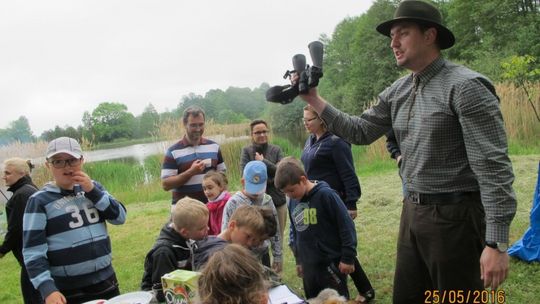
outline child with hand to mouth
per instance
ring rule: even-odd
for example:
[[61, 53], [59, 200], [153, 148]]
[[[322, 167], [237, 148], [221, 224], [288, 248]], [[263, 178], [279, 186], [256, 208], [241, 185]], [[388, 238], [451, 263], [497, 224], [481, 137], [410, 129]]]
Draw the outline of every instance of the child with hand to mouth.
[[50, 141], [46, 154], [46, 166], [53, 176], [54, 181], [47, 184], [28, 200], [23, 222], [23, 251], [24, 261], [33, 285], [40, 293], [46, 304], [80, 303], [99, 298], [109, 299], [120, 294], [114, 270], [111, 263], [112, 257], [110, 238], [107, 231], [106, 222], [116, 225], [124, 224], [126, 217], [126, 208], [105, 190], [101, 184], [91, 179], [82, 169], [84, 162], [81, 146], [74, 138], [61, 137]]

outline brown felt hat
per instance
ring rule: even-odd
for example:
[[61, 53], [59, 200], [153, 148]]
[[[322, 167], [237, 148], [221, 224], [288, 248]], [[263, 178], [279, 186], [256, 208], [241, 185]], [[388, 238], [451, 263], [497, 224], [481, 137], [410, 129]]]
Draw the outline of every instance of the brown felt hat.
[[380, 24], [375, 28], [378, 32], [386, 36], [390, 36], [390, 30], [395, 23], [401, 21], [410, 21], [435, 27], [437, 31], [439, 45], [441, 49], [446, 49], [452, 47], [455, 42], [455, 38], [453, 34], [449, 29], [442, 25], [442, 18], [438, 9], [427, 2], [415, 0], [405, 0], [400, 3], [394, 14], [394, 18]]

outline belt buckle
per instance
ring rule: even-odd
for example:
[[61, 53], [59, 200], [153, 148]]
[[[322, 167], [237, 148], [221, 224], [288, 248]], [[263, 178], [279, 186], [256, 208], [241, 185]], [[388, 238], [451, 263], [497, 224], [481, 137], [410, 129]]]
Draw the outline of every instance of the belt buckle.
[[414, 204], [421, 204], [420, 198], [420, 194], [416, 192], [410, 192], [409, 195], [409, 200]]

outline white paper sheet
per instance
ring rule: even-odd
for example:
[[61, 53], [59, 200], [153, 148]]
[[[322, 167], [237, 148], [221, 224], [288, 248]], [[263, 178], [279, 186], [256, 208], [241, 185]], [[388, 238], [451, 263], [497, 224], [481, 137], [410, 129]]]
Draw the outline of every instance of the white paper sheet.
[[285, 285], [279, 285], [269, 290], [269, 299], [268, 304], [296, 304], [307, 303], [302, 299], [295, 294]]

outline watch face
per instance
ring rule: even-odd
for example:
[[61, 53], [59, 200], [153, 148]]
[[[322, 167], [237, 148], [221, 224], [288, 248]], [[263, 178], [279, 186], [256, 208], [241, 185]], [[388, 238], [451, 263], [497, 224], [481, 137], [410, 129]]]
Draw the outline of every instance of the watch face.
[[506, 252], [508, 249], [508, 244], [506, 243], [497, 243], [497, 249], [502, 252]]

